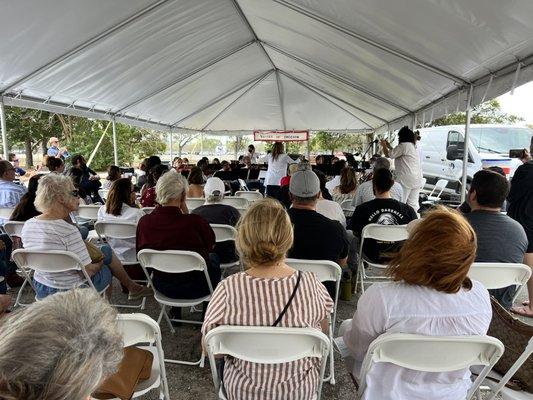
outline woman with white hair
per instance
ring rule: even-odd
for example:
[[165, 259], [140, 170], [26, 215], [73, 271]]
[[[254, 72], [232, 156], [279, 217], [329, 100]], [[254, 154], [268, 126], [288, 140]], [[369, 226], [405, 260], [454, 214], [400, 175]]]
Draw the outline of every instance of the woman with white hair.
[[[92, 261], [86, 246], [77, 227], [65, 221], [71, 212], [77, 211], [79, 206], [79, 192], [68, 177], [57, 174], [48, 174], [39, 180], [39, 185], [36, 193], [35, 206], [42, 214], [27, 221], [22, 230], [22, 240], [25, 249], [38, 251], [57, 250], [69, 251], [76, 254], [80, 259], [97, 290], [101, 291], [111, 284], [113, 275], [129, 290], [129, 298], [133, 300], [145, 296], [151, 295], [153, 291], [134, 282], [128, 276], [119, 260], [109, 246], [105, 245], [100, 248], [104, 256], [103, 260], [96, 262]], [[85, 284], [84, 276], [78, 271], [71, 270], [58, 273], [47, 273], [36, 271], [34, 275], [34, 285], [38, 298], [41, 299], [51, 294]]]
[[0, 398], [12, 400], [88, 400], [91, 393], [97, 389], [104, 379], [115, 372], [123, 356], [123, 341], [116, 324], [116, 311], [91, 289], [69, 291], [52, 296], [9, 315], [3, 321], [0, 332]]
[[[197, 215], [189, 214], [185, 201], [188, 187], [187, 181], [181, 174], [171, 170], [158, 179], [155, 189], [157, 202], [161, 205], [148, 214], [142, 217], [137, 226], [137, 252], [143, 249], [164, 250], [183, 250], [197, 252], [206, 262], [213, 289], [218, 284], [221, 275], [218, 258], [214, 253], [215, 237], [213, 230], [205, 219]], [[203, 272], [196, 271], [179, 274], [171, 274], [154, 271], [153, 282], [156, 290], [171, 298], [197, 298], [209, 294], [209, 289]]]

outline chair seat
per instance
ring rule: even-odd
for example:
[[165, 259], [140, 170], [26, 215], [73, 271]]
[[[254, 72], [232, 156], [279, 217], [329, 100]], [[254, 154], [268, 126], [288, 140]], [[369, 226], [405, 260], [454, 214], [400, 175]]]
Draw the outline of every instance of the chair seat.
[[240, 261], [238, 259], [237, 261], [226, 263], [222, 263], [220, 264], [220, 268], [223, 269], [229, 268], [234, 266], [238, 266], [240, 265]]
[[155, 290], [154, 293], [154, 297], [159, 303], [170, 306], [179, 307], [189, 307], [193, 306], [198, 305], [211, 299], [211, 294], [205, 296], [200, 298], [194, 299], [177, 299], [168, 297], [159, 292]]

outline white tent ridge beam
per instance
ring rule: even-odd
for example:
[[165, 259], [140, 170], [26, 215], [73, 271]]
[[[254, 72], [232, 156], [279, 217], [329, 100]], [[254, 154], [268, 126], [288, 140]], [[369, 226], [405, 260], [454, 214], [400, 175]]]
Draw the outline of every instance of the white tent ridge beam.
[[170, 124], [173, 127], [175, 127], [184, 121], [201, 112], [219, 102], [235, 93], [249, 85], [257, 81], [262, 79], [273, 72], [276, 69], [271, 69], [262, 74], [257, 77], [257, 76], [248, 81], [225, 93], [212, 100], [205, 104], [197, 110], [182, 118], [177, 121]]
[[[316, 89], [309, 86], [305, 83], [301, 81], [289, 74], [282, 71], [279, 72], [281, 73], [289, 79], [298, 84], [322, 98], [353, 117], [362, 122], [372, 130], [374, 128], [367, 122], [343, 107], [336, 103], [332, 101], [319, 91]], [[335, 100], [341, 101], [333, 96], [330, 97], [337, 99]], [[359, 109], [353, 106], [351, 106], [354, 108]]]
[[265, 49], [262, 42], [261, 42], [256, 33], [242, 9], [237, 0], [230, 0], [243, 22], [248, 28], [250, 32], [254, 38], [258, 43], [262, 51], [269, 61], [273, 69], [277, 69], [276, 65], [274, 63]]
[[316, 21], [356, 39], [376, 48], [377, 48], [411, 63], [455, 82], [462, 86], [470, 83], [462, 78], [435, 66], [421, 60], [413, 56], [392, 48], [346, 28], [317, 14], [310, 10], [286, 0], [271, 0], [298, 13], [306, 16]]
[[0, 95], [4, 95], [13, 89], [31, 79], [42, 72], [47, 70], [67, 59], [93, 46], [102, 40], [120, 31], [133, 23], [158, 9], [158, 8], [171, 0], [160, 0], [141, 10], [112, 27], [90, 39], [40, 67], [2, 89]]
[[[308, 82], [303, 81], [284, 71], [280, 70], [281, 73], [286, 76], [290, 79], [296, 82], [310, 90], [311, 90], [318, 94], [324, 94], [357, 110], [365, 114], [381, 121], [385, 123], [389, 122], [385, 119], [368, 111], [354, 105], [344, 100], [337, 97], [337, 96], [319, 88]], [[369, 126], [371, 126], [362, 119], [354, 115], [357, 118]], [[338, 106], [336, 103], [332, 103]], [[374, 129], [373, 127], [370, 128]]]
[[309, 61], [302, 58], [286, 52], [271, 44], [270, 43], [262, 42], [265, 46], [291, 59], [325, 75], [333, 79], [350, 87], [355, 90], [365, 94], [378, 100], [382, 102], [398, 109], [406, 113], [411, 113], [412, 111], [405, 107], [393, 101], [380, 96], [365, 88], [340, 76], [322, 68], [316, 65]]
[[254, 83], [229, 104], [225, 107], [211, 119], [208, 123], [203, 126], [201, 130], [203, 131], [207, 129], [210, 125], [227, 111], [242, 98], [247, 94], [253, 90], [258, 85], [273, 73], [275, 72], [275, 70], [271, 70], [270, 72], [266, 74]]
[[177, 78], [171, 82], [135, 100], [118, 110], [115, 114], [122, 114], [128, 109], [135, 106], [152, 97], [155, 96], [187, 79], [200, 72], [216, 64], [246, 48], [258, 42], [255, 39], [246, 43], [242, 44], [226, 53], [191, 71]]
[[282, 125], [285, 131], [287, 129], [286, 124], [285, 112], [283, 99], [282, 92], [281, 82], [279, 78], [279, 70], [275, 70], [276, 77], [276, 81], [278, 94], [279, 102], [281, 113], [282, 121]]

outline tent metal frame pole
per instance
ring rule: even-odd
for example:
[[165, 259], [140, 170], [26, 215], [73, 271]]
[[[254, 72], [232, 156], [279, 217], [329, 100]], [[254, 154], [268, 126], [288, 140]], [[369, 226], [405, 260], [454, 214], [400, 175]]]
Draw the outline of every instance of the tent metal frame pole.
[[307, 150], [307, 160], [310, 164], [310, 156], [311, 150], [310, 146], [311, 138], [311, 131], [308, 131]]
[[412, 111], [405, 107], [381, 96], [377, 95], [369, 90], [346, 79], [320, 67], [316, 65], [309, 61], [302, 58], [286, 52], [271, 44], [263, 42], [265, 46], [301, 64], [305, 65], [310, 68], [339, 82], [344, 84], [355, 90], [365, 94], [384, 103], [401, 110], [406, 113], [412, 113]]
[[250, 92], [265, 79], [271, 75], [274, 71], [275, 70], [271, 70], [269, 74], [267, 74], [260, 79], [248, 88], [235, 99], [216, 115], [206, 124], [200, 129], [203, 131], [216, 120], [221, 116], [235, 104], [248, 93]]
[[372, 126], [364, 120], [345, 109], [339, 105], [331, 101], [331, 100], [324, 96], [324, 94], [357, 110], [381, 121], [388, 124], [388, 121], [376, 115], [358, 107], [330, 93], [318, 88], [315, 86], [307, 82], [305, 82], [295, 77], [290, 74], [280, 70], [280, 73], [286, 76], [290, 79], [318, 95], [322, 97], [351, 115], [358, 119], [366, 125], [371, 129], [374, 130]]
[[274, 70], [272, 68], [259, 76], [249, 80], [246, 82], [219, 96], [201, 107], [197, 110], [182, 118], [175, 122], [171, 123], [171, 128], [199, 113], [228, 97], [249, 85], [250, 85], [260, 80], [269, 74]]
[[281, 82], [279, 78], [279, 70], [276, 70], [275, 73], [276, 77], [276, 81], [278, 94], [280, 109], [281, 110], [282, 124], [284, 130], [287, 130], [286, 120], [285, 113], [282, 91]]
[[87, 166], [90, 166], [104, 138], [107, 133], [109, 127], [111, 123], [111, 121], [109, 121], [105, 129], [96, 145], [89, 158], [87, 162]]
[[473, 92], [473, 85], [469, 86], [468, 94], [466, 112], [465, 134], [464, 137], [463, 162], [462, 170], [461, 191], [461, 201], [462, 203], [466, 200], [467, 186], [468, 160], [469, 156], [469, 139], [471, 118], [472, 105], [471, 107]]
[[5, 109], [4, 102], [2, 97], [0, 97], [0, 125], [2, 133], [2, 138], [3, 150], [4, 160], [8, 160], [8, 151], [9, 153], [7, 138], [7, 126]]
[[400, 58], [410, 63], [432, 72], [455, 82], [461, 85], [466, 85], [470, 83], [462, 78], [410, 55], [390, 47], [344, 27], [317, 14], [303, 7], [296, 5], [291, 2], [284, 0], [272, 0], [275, 2], [311, 19], [336, 30], [376, 48]]
[[118, 161], [119, 163], [118, 154], [117, 138], [116, 129], [116, 124], [115, 117], [113, 117], [112, 120], [112, 127], [113, 143], [114, 163], [114, 165], [119, 166]]
[[171, 166], [172, 168], [173, 154], [173, 132], [171, 128], [169, 126], [169, 144], [170, 146], [169, 155]]
[[200, 72], [216, 64], [248, 47], [257, 42], [255, 39], [237, 47], [222, 55], [185, 74], [179, 77], [167, 84], [162, 87], [155, 90], [135, 100], [124, 106], [115, 113], [117, 114], [122, 114], [128, 109], [137, 105], [150, 98], [155, 96], [172, 87], [182, 82]]
[[156, 10], [161, 6], [170, 1], [171, 0], [160, 0], [148, 6], [122, 21], [116, 25], [97, 35], [85, 42], [43, 65], [22, 77], [2, 90], [2, 95], [8, 92], [14, 88], [26, 82], [42, 72], [47, 70], [65, 60], [91, 47], [106, 38], [120, 31], [134, 22]]

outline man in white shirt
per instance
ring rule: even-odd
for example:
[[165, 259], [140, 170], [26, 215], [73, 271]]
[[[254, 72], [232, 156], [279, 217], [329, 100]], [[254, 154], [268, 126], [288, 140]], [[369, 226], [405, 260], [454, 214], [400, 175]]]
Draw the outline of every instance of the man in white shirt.
[[[374, 194], [372, 181], [370, 180], [361, 184], [357, 189], [355, 196], [351, 204], [354, 208], [362, 204], [375, 199], [375, 194]], [[403, 190], [401, 185], [397, 182], [395, 182], [390, 191], [391, 198], [401, 202], [403, 201]], [[384, 169], [390, 170], [391, 163], [387, 158], [382, 157], [375, 159], [373, 170]]]

